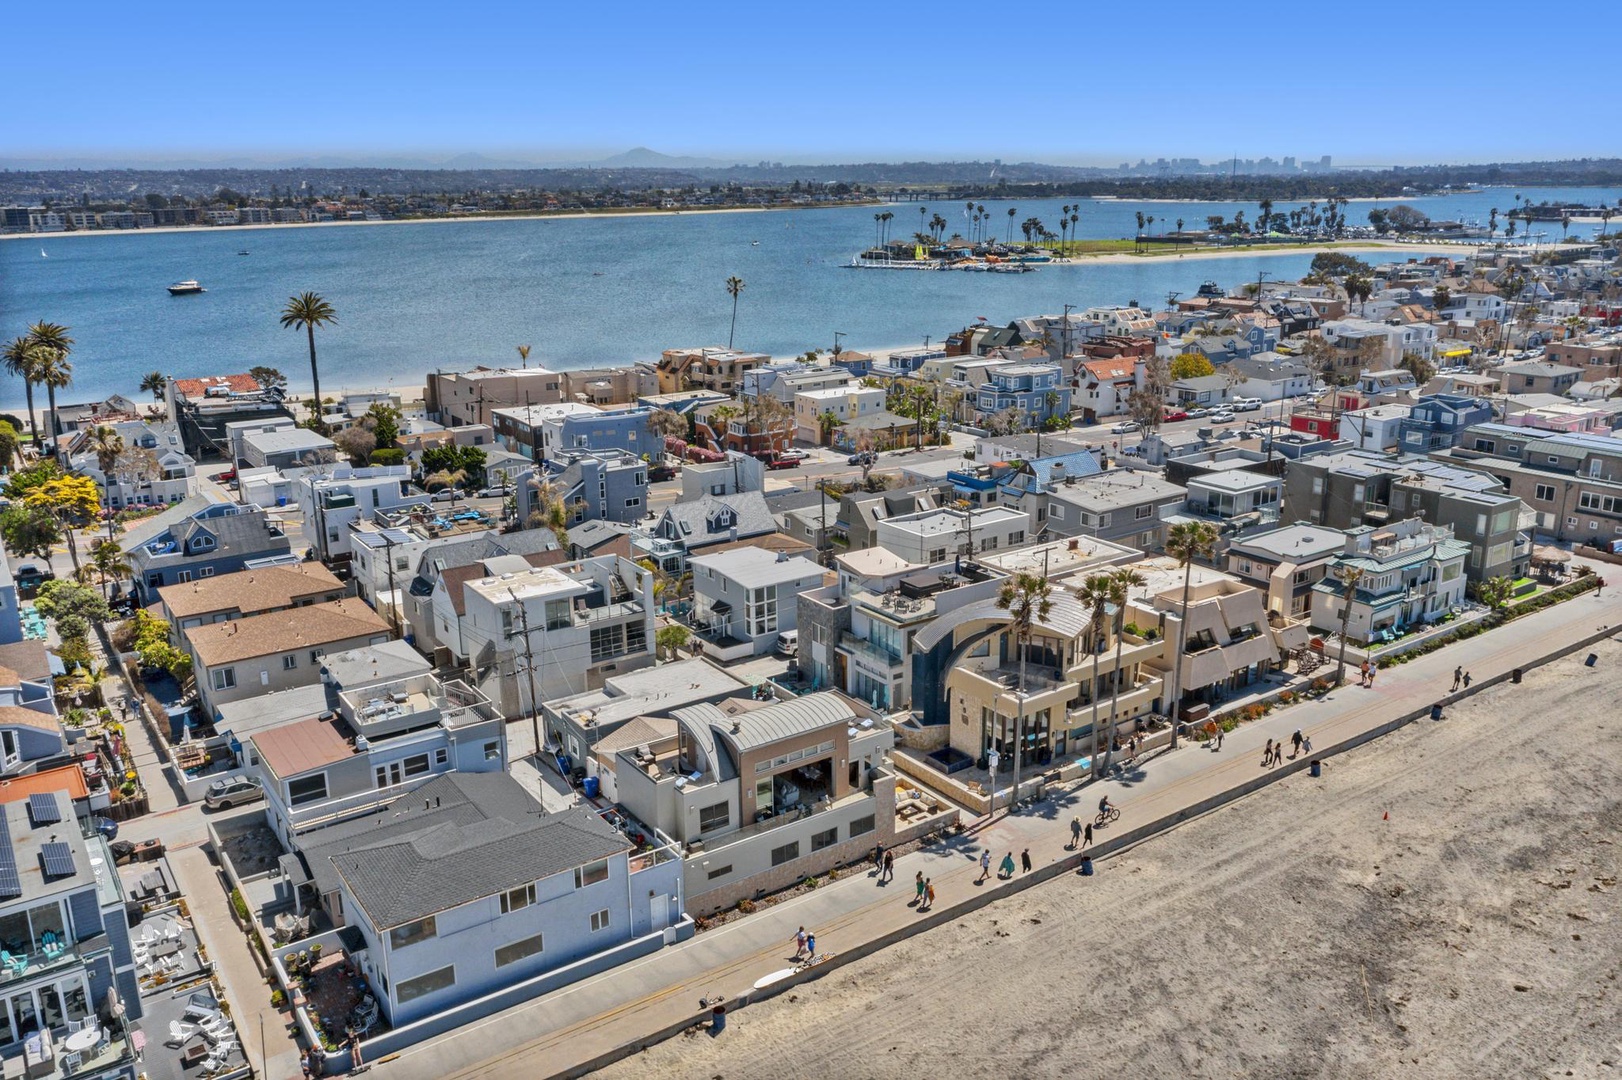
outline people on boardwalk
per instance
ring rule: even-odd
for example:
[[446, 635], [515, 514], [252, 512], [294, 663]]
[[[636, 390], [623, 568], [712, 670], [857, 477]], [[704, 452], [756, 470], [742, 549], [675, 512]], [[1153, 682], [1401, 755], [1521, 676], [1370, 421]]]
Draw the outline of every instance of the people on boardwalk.
[[1360, 685], [1365, 686], [1369, 686], [1371, 664], [1365, 659], [1360, 666]]
[[1080, 843], [1082, 832], [1082, 824], [1079, 817], [1074, 817], [1071, 823], [1071, 833], [1072, 839], [1068, 849], [1075, 850]]
[[935, 890], [931, 879], [925, 879], [925, 888], [924, 903], [921, 910], [927, 910], [932, 909], [935, 898]]
[[1312, 745], [1310, 737], [1303, 734], [1301, 746], [1302, 752], [1310, 755], [1312, 752]]
[[1302, 747], [1304, 739], [1303, 733], [1300, 729], [1296, 729], [1291, 738], [1293, 748], [1290, 756], [1292, 760], [1302, 752]]
[[1027, 873], [1031, 871], [1033, 867], [1031, 856], [1028, 848], [1022, 850], [1021, 857], [1021, 861], [1022, 871]]
[[1082, 848], [1084, 849], [1093, 843], [1093, 824], [1090, 822], [1085, 825], [1083, 835]]
[[885, 847], [881, 842], [874, 847], [872, 855], [872, 860], [875, 873], [881, 875], [883, 870], [885, 851]]
[[890, 850], [886, 850], [884, 854], [883, 865], [883, 869], [880, 879], [881, 883], [887, 883], [894, 880], [894, 853]]
[[1274, 758], [1275, 752], [1273, 739], [1269, 738], [1266, 743], [1262, 763], [1263, 767], [1271, 767], [1274, 763]]
[[918, 870], [915, 880], [915, 904], [922, 906], [924, 900], [926, 887], [926, 881], [922, 872]]
[[1006, 853], [999, 865], [999, 878], [1005, 880], [1011, 878], [1015, 871], [1015, 865], [1012, 852]]
[[1467, 690], [1470, 686], [1472, 681], [1472, 677], [1470, 672], [1466, 671], [1463, 675], [1462, 682], [1463, 688]]
[[814, 933], [808, 933], [806, 936], [806, 962], [813, 965], [816, 961], [816, 942]]
[[1460, 688], [1463, 676], [1463, 670], [1461, 665], [1455, 668], [1453, 680], [1452, 691], [1457, 692]]
[[799, 960], [805, 953], [807, 944], [808, 934], [803, 924], [799, 928], [794, 938], [796, 945], [796, 952], [793, 959]]
[[976, 880], [976, 884], [982, 883], [990, 876], [991, 856], [989, 848], [982, 850], [979, 861], [981, 869], [980, 877]]

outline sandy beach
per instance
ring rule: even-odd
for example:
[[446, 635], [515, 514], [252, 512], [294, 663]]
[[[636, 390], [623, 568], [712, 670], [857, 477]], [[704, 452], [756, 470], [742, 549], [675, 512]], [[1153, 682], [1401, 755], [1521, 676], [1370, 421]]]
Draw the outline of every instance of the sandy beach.
[[1097, 1077], [1438, 1078], [1611, 1076], [1622, 1063], [1616, 1032], [1622, 1024], [1622, 919], [1618, 910], [1622, 811], [1622, 723], [1613, 704], [1620, 645], [1606, 640], [1592, 669], [1576, 655], [1452, 707], [1444, 723], [1422, 722], [1327, 763], [1322, 780], [1302, 773], [1099, 865], [1096, 877], [1062, 877], [732, 1015], [725, 1035], [676, 1037], [603, 1071], [605, 1078], [820, 1076], [863, 1077]]

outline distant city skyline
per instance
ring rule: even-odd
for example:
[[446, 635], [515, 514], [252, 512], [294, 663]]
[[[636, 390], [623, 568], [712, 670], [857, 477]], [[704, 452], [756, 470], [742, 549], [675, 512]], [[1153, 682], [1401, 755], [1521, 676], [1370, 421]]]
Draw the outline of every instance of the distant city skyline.
[[[1478, 95], [1470, 90], [1483, 36], [1527, 20], [1525, 8], [1486, 2], [1468, 13], [1424, 4], [1404, 9], [1399, 34], [1387, 19], [1328, 13], [1311, 21], [1281, 2], [1249, 5], [1241, 15], [1219, 5], [1174, 2], [1155, 8], [1152, 26], [1138, 8], [1037, 3], [1010, 14], [1018, 24], [986, 25], [984, 8], [943, 3], [887, 22], [865, 7], [847, 18], [826, 7], [810, 18], [786, 8], [732, 13], [631, 3], [616, 9], [612, 22], [567, 6], [480, 8], [476, 19], [410, 3], [335, 18], [336, 24], [245, 9], [211, 11], [207, 35], [177, 34], [172, 26], [96, 0], [74, 11], [73, 47], [13, 49], [8, 82], [26, 105], [7, 114], [1, 164], [11, 167], [201, 166], [431, 163], [451, 167], [467, 157], [540, 166], [598, 161], [642, 145], [675, 157], [800, 164], [998, 159], [1107, 167], [1161, 157], [1334, 159], [1339, 168], [1588, 157], [1612, 152], [1594, 122], [1617, 97], [1602, 63], [1559, 66], [1560, 107], [1536, 92]], [[1513, 42], [1530, 66], [1517, 79], [1537, 78], [1536, 55], [1579, 46], [1537, 27], [1611, 17], [1598, 3], [1572, 0]]]

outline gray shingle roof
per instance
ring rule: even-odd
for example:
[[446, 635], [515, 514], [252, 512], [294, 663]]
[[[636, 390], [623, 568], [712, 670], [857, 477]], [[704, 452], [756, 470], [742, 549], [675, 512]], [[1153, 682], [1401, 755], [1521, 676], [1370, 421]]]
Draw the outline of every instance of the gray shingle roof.
[[321, 843], [305, 850], [319, 888], [327, 892], [341, 880], [376, 928], [384, 930], [627, 851], [630, 842], [594, 813], [579, 807], [550, 815], [506, 773], [449, 773], [397, 799], [378, 816], [320, 831]]
[[[681, 539], [690, 548], [732, 540], [731, 528], [736, 527], [736, 538], [740, 539], [776, 532], [776, 522], [761, 492], [749, 491], [720, 496], [705, 495], [699, 499], [679, 502], [666, 509], [664, 520], [671, 520], [677, 525]], [[711, 517], [724, 507], [729, 508], [734, 516], [733, 526], [711, 531]]]

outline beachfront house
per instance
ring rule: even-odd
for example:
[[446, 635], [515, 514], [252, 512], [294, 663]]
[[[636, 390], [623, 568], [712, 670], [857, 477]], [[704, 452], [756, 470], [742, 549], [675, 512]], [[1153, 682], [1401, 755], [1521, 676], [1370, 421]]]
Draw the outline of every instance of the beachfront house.
[[463, 1009], [462, 1023], [501, 1007], [478, 999], [527, 984], [567, 967], [572, 973], [529, 990], [527, 997], [657, 950], [692, 932], [684, 912], [682, 866], [665, 837], [631, 822], [619, 830], [587, 807], [548, 813], [522, 785], [502, 771], [448, 773], [394, 799], [382, 812], [312, 832], [299, 840], [318, 901], [336, 925], [352, 928], [362, 945], [349, 954], [394, 1027]]
[[[1347, 530], [1343, 551], [1331, 559], [1325, 575], [1312, 588], [1311, 622], [1314, 627], [1338, 633], [1344, 623], [1348, 638], [1361, 644], [1381, 639], [1393, 631], [1425, 626], [1459, 607], [1465, 599], [1468, 543], [1455, 539], [1451, 528], [1411, 518], [1377, 528], [1364, 526]], [[1342, 575], [1352, 569], [1362, 572], [1348, 601]]]

